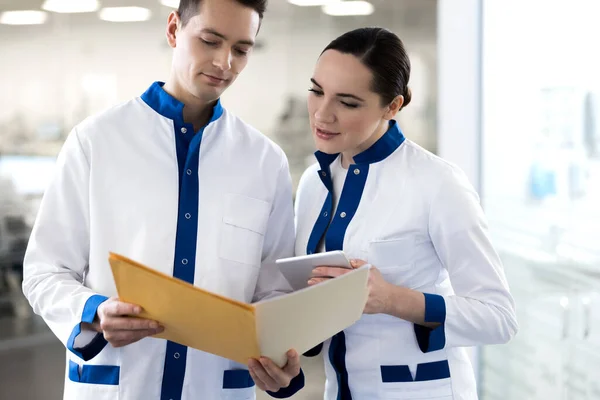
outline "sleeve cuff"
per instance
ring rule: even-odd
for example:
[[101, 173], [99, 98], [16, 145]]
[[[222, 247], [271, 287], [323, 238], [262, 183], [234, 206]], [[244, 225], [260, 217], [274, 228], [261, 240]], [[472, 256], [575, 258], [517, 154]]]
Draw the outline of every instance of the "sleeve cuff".
[[303, 353], [303, 356], [308, 357], [314, 357], [318, 355], [319, 355], [322, 350], [323, 346], [323, 343], [322, 343]]
[[414, 329], [419, 347], [423, 353], [435, 351], [443, 349], [445, 346], [445, 326], [446, 310], [445, 301], [443, 297], [439, 295], [425, 293], [425, 322], [430, 323], [440, 323], [438, 327], [432, 329], [421, 325], [415, 324]]
[[276, 392], [272, 392], [268, 391], [267, 392], [271, 397], [276, 398], [288, 398], [294, 395], [304, 387], [305, 383], [305, 377], [302, 368], [298, 375], [292, 379], [289, 386], [285, 388], [283, 388]]
[[82, 347], [75, 347], [76, 343], [76, 338], [81, 334], [81, 323], [91, 323], [94, 321], [99, 305], [108, 299], [107, 297], [99, 295], [92, 295], [86, 302], [82, 314], [81, 320], [74, 328], [67, 342], [67, 349], [85, 361], [87, 361], [93, 358], [103, 350], [107, 343], [107, 342], [101, 333], [97, 333], [89, 343]]

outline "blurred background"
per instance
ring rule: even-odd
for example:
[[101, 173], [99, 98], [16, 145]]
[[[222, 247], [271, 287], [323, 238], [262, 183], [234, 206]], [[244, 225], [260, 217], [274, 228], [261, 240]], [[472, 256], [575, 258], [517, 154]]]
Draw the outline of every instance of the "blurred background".
[[[595, 43], [600, 35], [600, 2], [596, 0], [371, 0], [367, 1], [271, 0], [257, 44], [247, 69], [221, 99], [226, 107], [279, 143], [288, 155], [295, 186], [304, 169], [313, 162], [313, 147], [305, 101], [315, 61], [324, 47], [339, 34], [360, 26], [383, 26], [399, 34], [406, 46], [412, 62], [411, 87], [414, 101], [397, 116], [406, 137], [463, 168], [480, 193], [495, 244], [503, 260], [519, 316], [520, 332], [509, 345], [472, 349], [482, 400], [577, 400], [600, 399], [600, 138], [600, 56]], [[33, 315], [21, 293], [22, 259], [37, 208], [53, 170], [55, 159], [69, 130], [87, 116], [142, 93], [154, 81], [167, 79], [171, 54], [164, 35], [167, 14], [177, 6], [178, 0], [0, 0], [0, 399], [61, 399], [64, 373], [64, 349], [40, 319]], [[310, 385], [293, 398], [322, 399], [323, 381], [321, 359], [303, 360]]]

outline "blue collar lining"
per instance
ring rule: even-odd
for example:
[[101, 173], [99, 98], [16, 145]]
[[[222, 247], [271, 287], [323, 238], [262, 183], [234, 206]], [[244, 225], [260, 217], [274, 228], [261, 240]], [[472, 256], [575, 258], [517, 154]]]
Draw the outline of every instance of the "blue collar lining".
[[[389, 156], [404, 142], [405, 138], [396, 121], [394, 120], [390, 120], [388, 129], [384, 135], [368, 149], [359, 154], [354, 157], [354, 164], [358, 165], [363, 164], [371, 164], [379, 162], [385, 159]], [[315, 156], [320, 165], [322, 171], [328, 171], [330, 165], [340, 154], [328, 154], [320, 151], [316, 151]]]
[[[156, 81], [141, 96], [142, 100], [155, 111], [161, 115], [174, 121], [184, 126], [183, 113], [184, 104], [166, 92], [163, 87], [164, 82]], [[209, 124], [214, 121], [220, 118], [223, 113], [223, 108], [219, 98], [213, 108], [213, 112]]]

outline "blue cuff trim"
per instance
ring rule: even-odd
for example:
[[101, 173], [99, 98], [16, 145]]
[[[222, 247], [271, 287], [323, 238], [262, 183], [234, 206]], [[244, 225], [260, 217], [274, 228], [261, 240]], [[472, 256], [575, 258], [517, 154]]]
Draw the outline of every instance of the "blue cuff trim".
[[251, 377], [249, 371], [244, 369], [240, 369], [238, 370], [225, 370], [223, 380], [223, 389], [240, 389], [249, 388], [255, 386], [255, 383]]
[[91, 323], [94, 321], [98, 306], [109, 298], [99, 295], [92, 295], [86, 302], [83, 309], [81, 321], [74, 328], [67, 342], [67, 349], [85, 361], [88, 361], [100, 353], [107, 343], [102, 334], [98, 333], [90, 343], [84, 347], [80, 348], [74, 348], [75, 339], [81, 332], [81, 323]]
[[276, 398], [288, 398], [294, 395], [304, 387], [305, 383], [305, 377], [302, 368], [298, 375], [292, 379], [289, 386], [285, 388], [283, 388], [276, 392], [272, 392], [268, 391], [267, 392], [271, 397]]
[[445, 323], [446, 311], [445, 301], [443, 297], [439, 295], [433, 294], [424, 293], [425, 299], [425, 322], [432, 323]]
[[308, 357], [314, 357], [318, 355], [319, 355], [322, 350], [323, 346], [323, 343], [322, 343], [318, 345], [304, 353], [303, 352], [303, 356]]
[[380, 366], [381, 370], [382, 382], [387, 383], [422, 381], [429, 381], [449, 378], [450, 374], [449, 365], [447, 360], [440, 361], [420, 364], [417, 365], [417, 367], [415, 379], [413, 380], [411, 373], [407, 365], [387, 366]]
[[96, 365], [83, 365], [80, 374], [79, 365], [71, 360], [69, 360], [69, 379], [74, 382], [91, 384], [112, 385], [119, 385], [120, 366]]
[[425, 293], [425, 322], [436, 323], [442, 324], [434, 329], [415, 324], [414, 329], [419, 346], [422, 352], [425, 353], [440, 350], [445, 347], [445, 326], [446, 310], [445, 301], [443, 297], [439, 295]]

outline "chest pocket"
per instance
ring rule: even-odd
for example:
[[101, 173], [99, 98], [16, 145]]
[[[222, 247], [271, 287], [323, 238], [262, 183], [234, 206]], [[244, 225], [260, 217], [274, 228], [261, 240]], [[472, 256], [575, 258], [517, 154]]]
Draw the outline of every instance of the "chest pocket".
[[262, 255], [262, 248], [266, 231], [271, 208], [268, 202], [238, 194], [227, 194], [224, 198], [224, 207], [222, 224], [220, 228], [219, 251], [219, 257], [225, 259], [235, 261], [239, 263], [256, 266], [260, 266]]
[[378, 240], [370, 242], [368, 250], [368, 262], [379, 269], [386, 281], [396, 285], [408, 287], [417, 272], [414, 267], [415, 247], [416, 240], [412, 237], [398, 238], [384, 240]]

